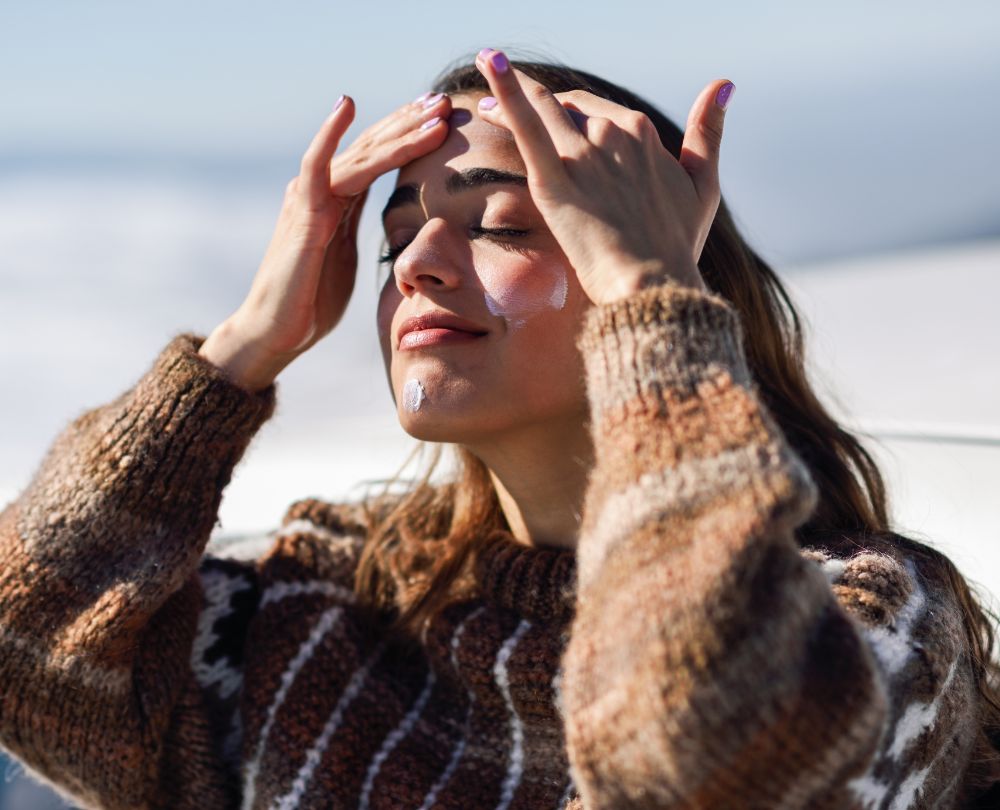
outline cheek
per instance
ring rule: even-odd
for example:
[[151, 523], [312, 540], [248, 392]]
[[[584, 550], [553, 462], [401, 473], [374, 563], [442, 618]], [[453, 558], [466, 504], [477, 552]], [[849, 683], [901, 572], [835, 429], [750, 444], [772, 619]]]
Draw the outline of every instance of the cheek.
[[376, 324], [379, 342], [383, 355], [387, 367], [391, 359], [391, 349], [392, 321], [401, 300], [402, 296], [393, 282], [394, 277], [390, 276], [380, 293], [376, 311]]
[[503, 318], [511, 329], [518, 329], [539, 314], [562, 310], [566, 307], [569, 284], [569, 269], [563, 261], [553, 260], [548, 262], [525, 263], [513, 270], [487, 264], [480, 270], [480, 279], [483, 286], [486, 306], [492, 314]]

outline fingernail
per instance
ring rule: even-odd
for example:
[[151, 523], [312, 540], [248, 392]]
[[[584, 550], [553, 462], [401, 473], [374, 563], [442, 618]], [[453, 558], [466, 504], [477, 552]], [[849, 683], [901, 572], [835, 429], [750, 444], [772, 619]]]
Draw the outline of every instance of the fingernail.
[[503, 52], [497, 51], [490, 57], [490, 61], [494, 69], [498, 74], [505, 74], [509, 68], [509, 61]]
[[431, 92], [427, 91], [416, 98], [413, 103], [420, 103], [422, 102], [431, 96]]
[[437, 93], [437, 94], [426, 98], [422, 103], [423, 108], [427, 109], [431, 107], [442, 99], [444, 95], [443, 93]]
[[438, 116], [430, 119], [422, 124], [419, 129], [421, 130], [425, 130], [429, 129], [437, 124], [442, 119]]
[[718, 91], [716, 97], [716, 104], [725, 111], [732, 97], [735, 87], [732, 82], [726, 82]]
[[485, 61], [489, 56], [490, 54], [494, 53], [494, 49], [490, 48], [483, 48], [479, 53], [477, 58], [481, 59]]
[[496, 107], [498, 102], [496, 98], [491, 96], [487, 96], [480, 99], [478, 103], [479, 110], [490, 110]]
[[335, 112], [341, 107], [346, 99], [346, 95], [340, 95], [335, 104], [332, 110]]

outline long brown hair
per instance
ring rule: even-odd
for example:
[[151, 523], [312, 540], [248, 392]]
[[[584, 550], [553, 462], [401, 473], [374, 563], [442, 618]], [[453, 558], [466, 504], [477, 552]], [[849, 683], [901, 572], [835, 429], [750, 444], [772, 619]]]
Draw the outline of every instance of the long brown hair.
[[[708, 288], [728, 300], [740, 314], [749, 366], [762, 398], [788, 440], [807, 465], [821, 494], [816, 510], [797, 533], [800, 544], [850, 542], [855, 545], [898, 546], [920, 559], [922, 571], [947, 583], [955, 593], [962, 612], [981, 700], [982, 731], [968, 777], [967, 796], [981, 794], [993, 782], [1000, 741], [1000, 669], [993, 657], [995, 616], [984, 606], [950, 560], [931, 547], [890, 531], [885, 483], [876, 463], [860, 441], [836, 422], [821, 403], [807, 380], [802, 321], [778, 276], [739, 234], [725, 200], [721, 202], [698, 265]], [[440, 448], [426, 475], [400, 497], [375, 501], [370, 513], [371, 533], [357, 570], [356, 587], [363, 601], [390, 618], [388, 629], [412, 638], [444, 603], [469, 586], [477, 541], [506, 524], [487, 470], [471, 453], [456, 447], [458, 467], [451, 483], [435, 486], [430, 479]], [[684, 133], [655, 107], [633, 93], [589, 73], [550, 63], [514, 61], [513, 65], [555, 93], [581, 89], [647, 115], [654, 124], [665, 147], [679, 158]], [[433, 84], [433, 92], [489, 94], [489, 87], [478, 69], [467, 61], [443, 73]]]

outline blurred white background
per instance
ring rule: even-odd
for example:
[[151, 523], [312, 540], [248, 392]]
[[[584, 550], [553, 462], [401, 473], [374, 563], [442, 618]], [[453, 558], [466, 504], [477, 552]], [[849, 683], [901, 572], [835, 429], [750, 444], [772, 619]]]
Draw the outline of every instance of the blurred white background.
[[[18, 494], [51, 440], [69, 419], [132, 386], [172, 335], [187, 329], [206, 334], [241, 302], [267, 243], [285, 184], [296, 172], [301, 152], [340, 92], [354, 95], [359, 110], [355, 133], [424, 91], [441, 68], [486, 46], [563, 62], [606, 76], [650, 99], [683, 127], [691, 103], [707, 82], [726, 76], [737, 85], [727, 118], [721, 167], [723, 193], [752, 245], [787, 278], [809, 321], [813, 375], [837, 415], [875, 434], [871, 447], [886, 467], [899, 529], [943, 548], [973, 578], [1000, 594], [1000, 417], [999, 330], [994, 302], [1000, 298], [1000, 169], [997, 159], [1000, 6], [990, 2], [847, 1], [825, 6], [790, 2], [684, 4], [641, 2], [356, 4], [175, 1], [168, 4], [42, 2], [5, 7], [0, 39], [0, 505]], [[395, 421], [374, 335], [375, 262], [380, 236], [377, 216], [393, 182], [384, 176], [374, 188], [363, 222], [358, 290], [343, 326], [281, 375], [278, 413], [260, 432], [227, 491], [221, 514], [223, 532], [272, 528], [290, 501], [308, 495], [335, 498], [358, 494], [357, 482], [392, 475], [411, 445]], [[42, 798], [15, 799], [0, 783], [0, 810], [41, 806]]]

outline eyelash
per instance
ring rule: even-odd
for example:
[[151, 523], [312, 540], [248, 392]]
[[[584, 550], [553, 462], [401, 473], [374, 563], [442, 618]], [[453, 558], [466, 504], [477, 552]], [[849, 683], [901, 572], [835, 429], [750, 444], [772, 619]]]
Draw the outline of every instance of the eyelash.
[[[475, 238], [484, 237], [493, 238], [500, 244], [511, 250], [518, 250], [517, 246], [507, 245], [496, 237], [504, 238], [521, 237], [528, 235], [528, 230], [509, 228], [485, 228], [476, 226], [471, 228]], [[393, 265], [400, 254], [408, 247], [412, 239], [395, 246], [389, 247], [385, 253], [379, 258], [378, 263]]]

